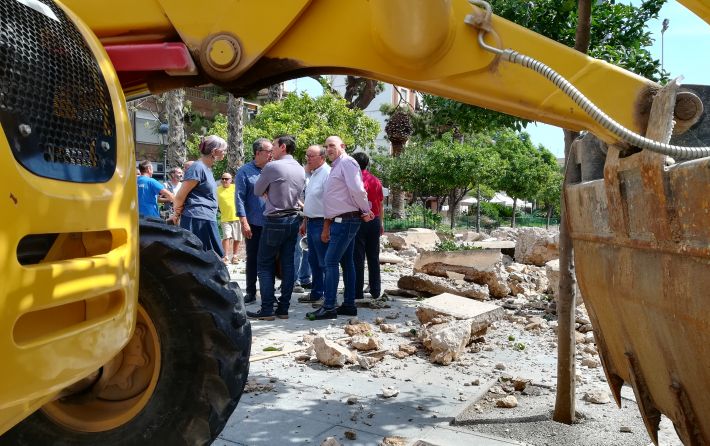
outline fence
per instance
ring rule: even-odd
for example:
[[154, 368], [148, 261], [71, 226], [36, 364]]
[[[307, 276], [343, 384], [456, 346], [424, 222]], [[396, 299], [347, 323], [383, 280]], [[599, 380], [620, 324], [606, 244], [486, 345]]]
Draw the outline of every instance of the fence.
[[[450, 227], [450, 220], [437, 215], [432, 215], [428, 213], [424, 213], [421, 215], [415, 215], [400, 219], [395, 219], [386, 215], [384, 219], [384, 229], [389, 232], [402, 231], [411, 228], [421, 228], [436, 229], [439, 227]], [[547, 223], [547, 219], [543, 217], [539, 217], [521, 216], [516, 218], [516, 227], [546, 227]], [[511, 218], [505, 218], [498, 220], [482, 217], [480, 225], [481, 229], [490, 230], [503, 226], [511, 227]], [[454, 227], [456, 229], [476, 229], [476, 216], [461, 215], [456, 217]], [[550, 227], [559, 225], [559, 219], [550, 219]]]

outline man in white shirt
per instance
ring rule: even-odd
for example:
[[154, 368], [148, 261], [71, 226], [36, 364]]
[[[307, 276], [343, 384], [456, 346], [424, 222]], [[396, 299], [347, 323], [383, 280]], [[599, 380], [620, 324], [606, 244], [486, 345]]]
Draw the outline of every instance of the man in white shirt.
[[299, 231], [302, 236], [307, 234], [308, 250], [308, 259], [312, 274], [312, 288], [309, 295], [299, 298], [299, 302], [308, 302], [313, 303], [318, 302], [324, 297], [324, 262], [327, 245], [320, 240], [324, 222], [324, 215], [323, 196], [325, 183], [332, 168], [325, 162], [326, 156], [325, 148], [319, 145], [311, 145], [306, 151], [307, 161], [306, 165], [307, 179], [303, 209], [304, 219]]

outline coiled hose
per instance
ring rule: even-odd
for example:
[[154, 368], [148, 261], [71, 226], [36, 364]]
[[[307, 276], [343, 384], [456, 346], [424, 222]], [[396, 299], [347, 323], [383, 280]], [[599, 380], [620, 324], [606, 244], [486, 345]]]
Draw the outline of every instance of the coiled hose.
[[486, 10], [484, 15], [470, 15], [466, 17], [466, 23], [479, 28], [478, 41], [481, 47], [486, 50], [500, 56], [502, 60], [514, 63], [535, 71], [550, 81], [565, 94], [569, 97], [586, 113], [594, 120], [615, 135], [621, 140], [636, 147], [669, 156], [675, 159], [684, 160], [695, 159], [710, 156], [710, 147], [684, 147], [663, 143], [646, 138], [626, 128], [611, 118], [561, 75], [545, 64], [531, 57], [519, 53], [510, 49], [501, 49], [490, 46], [484, 42], [484, 35], [490, 31], [490, 24], [491, 8], [487, 2], [480, 0], [469, 0], [470, 3]]

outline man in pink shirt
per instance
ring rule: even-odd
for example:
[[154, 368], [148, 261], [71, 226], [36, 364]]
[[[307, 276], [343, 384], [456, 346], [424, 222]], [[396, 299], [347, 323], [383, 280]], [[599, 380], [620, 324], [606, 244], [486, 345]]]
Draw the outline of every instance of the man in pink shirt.
[[368, 280], [371, 296], [379, 299], [381, 292], [381, 280], [379, 259], [380, 245], [380, 237], [384, 232], [383, 215], [383, 193], [381, 181], [367, 170], [370, 160], [367, 154], [363, 152], [352, 154], [361, 169], [364, 186], [374, 215], [374, 220], [361, 224], [358, 235], [355, 239], [354, 256], [356, 279], [355, 299], [363, 299], [364, 277], [364, 265], [366, 259], [368, 268]]
[[[319, 309], [306, 315], [309, 320], [334, 319], [339, 315], [357, 315], [355, 304], [355, 267], [353, 258], [354, 240], [362, 221], [371, 221], [374, 216], [365, 190], [359, 165], [353, 158], [347, 155], [345, 145], [339, 136], [330, 136], [325, 141], [326, 154], [332, 163], [331, 171], [324, 188], [323, 201], [325, 218], [321, 240], [328, 245], [325, 256], [325, 290], [324, 303]], [[339, 264], [342, 260], [345, 289], [343, 306], [336, 308], [339, 277]]]

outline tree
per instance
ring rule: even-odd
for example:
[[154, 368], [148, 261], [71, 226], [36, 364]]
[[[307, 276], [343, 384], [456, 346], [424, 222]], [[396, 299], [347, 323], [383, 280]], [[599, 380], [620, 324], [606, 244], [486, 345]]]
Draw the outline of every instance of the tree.
[[499, 189], [503, 191], [513, 199], [513, 212], [511, 227], [515, 227], [517, 200], [522, 199], [532, 199], [537, 195], [539, 186], [548, 178], [550, 165], [539, 149], [534, 147], [527, 132], [517, 133], [511, 130], [503, 130], [495, 133], [496, 148], [501, 157], [506, 163], [498, 178]]
[[175, 167], [181, 167], [185, 161], [186, 157], [186, 141], [184, 125], [184, 114], [185, 92], [183, 89], [175, 89], [162, 94], [165, 105], [168, 127], [168, 131], [166, 153], [166, 170]]
[[244, 100], [242, 97], [236, 98], [229, 93], [228, 100], [228, 130], [227, 141], [228, 145], [226, 157], [228, 168], [231, 174], [235, 176], [237, 169], [244, 163], [244, 144], [243, 140], [244, 120]]
[[266, 102], [270, 103], [273, 102], [278, 102], [283, 99], [284, 89], [284, 83], [278, 83], [268, 87], [267, 96]]
[[[412, 113], [406, 103], [404, 107], [397, 106], [392, 110], [385, 127], [385, 133], [392, 146], [392, 157], [396, 158], [400, 157], [413, 130], [410, 114]], [[400, 187], [398, 183], [393, 183], [391, 190], [393, 215], [397, 218], [404, 218], [404, 190]]]
[[343, 95], [333, 87], [327, 77], [318, 75], [310, 77], [318, 82], [325, 91], [338, 97], [343, 97], [347, 102], [347, 108], [365, 110], [376, 96], [380, 93], [384, 91], [384, 82], [356, 76], [346, 76], [345, 94]]
[[[302, 159], [309, 144], [322, 144], [328, 136], [339, 135], [350, 148], [374, 149], [374, 142], [379, 130], [379, 123], [373, 119], [368, 117], [360, 110], [350, 110], [343, 99], [327, 94], [314, 98], [304, 92], [299, 95], [290, 92], [282, 101], [267, 104], [262, 107], [256, 117], [244, 126], [244, 141], [248, 144], [261, 137], [271, 139], [282, 134], [290, 134], [296, 137], [297, 148], [294, 158]], [[218, 115], [208, 132], [227, 138], [227, 121], [223, 115]], [[196, 148], [196, 141], [192, 138], [188, 145]], [[252, 155], [247, 153], [247, 157]]]

